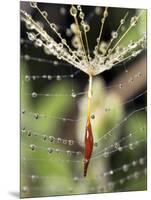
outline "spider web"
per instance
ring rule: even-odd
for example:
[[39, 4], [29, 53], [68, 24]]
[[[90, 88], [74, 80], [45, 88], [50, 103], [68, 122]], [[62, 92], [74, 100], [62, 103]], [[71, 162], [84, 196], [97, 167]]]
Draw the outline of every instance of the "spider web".
[[[51, 56], [47, 56], [41, 49], [36, 47], [32, 42], [28, 40], [24, 23], [21, 23], [21, 197], [29, 197], [46, 196], [72, 194], [81, 194], [122, 191], [137, 190], [142, 190], [146, 189], [146, 96], [147, 92], [146, 85], [145, 53], [143, 53], [137, 58], [131, 58], [128, 62], [124, 62], [112, 69], [94, 78], [93, 89], [93, 104], [92, 108], [94, 111], [91, 116], [94, 135], [94, 147], [87, 178], [83, 178], [83, 166], [84, 140], [87, 106], [87, 93], [88, 77], [81, 71], [66, 63]], [[60, 32], [72, 43], [72, 33], [70, 30], [70, 23], [72, 20], [69, 15], [69, 10], [70, 6], [66, 5], [48, 4], [39, 3], [40, 7], [47, 10]], [[103, 8], [85, 6], [86, 20], [92, 27], [94, 21], [98, 21]], [[112, 8], [110, 17], [105, 28], [104, 40], [108, 40], [109, 36], [108, 32], [114, 30], [116, 25], [112, 24], [111, 20], [117, 10], [125, 13], [125, 9], [118, 9]], [[21, 7], [25, 8], [35, 16], [40, 23], [45, 26], [44, 22], [33, 11], [28, 8], [28, 3], [22, 2]], [[88, 37], [94, 38], [91, 43], [92, 48], [95, 42], [96, 33]], [[137, 10], [130, 10], [134, 14]]]

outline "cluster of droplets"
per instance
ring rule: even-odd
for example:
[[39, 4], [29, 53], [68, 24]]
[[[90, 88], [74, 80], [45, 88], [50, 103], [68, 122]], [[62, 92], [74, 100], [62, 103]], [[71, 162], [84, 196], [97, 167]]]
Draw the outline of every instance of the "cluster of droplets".
[[[57, 42], [51, 37], [50, 37], [39, 23], [33, 20], [31, 16], [24, 11], [22, 11], [23, 15], [22, 19], [26, 22], [27, 29], [34, 31], [32, 32], [28, 32], [28, 37], [30, 41], [34, 42], [35, 46], [43, 48], [46, 54], [56, 56], [59, 60], [63, 60], [88, 74], [96, 75], [102, 72], [111, 68], [116, 64], [120, 63], [130, 58], [135, 57], [145, 48], [146, 39], [144, 36], [137, 41], [131, 43], [126, 47], [120, 47], [119, 44], [122, 40], [132, 28], [136, 25], [138, 21], [140, 16], [135, 16], [131, 18], [129, 27], [128, 28], [114, 46], [111, 48], [112, 41], [118, 38], [119, 32], [122, 28], [125, 22], [125, 20], [128, 14], [126, 14], [124, 18], [120, 20], [120, 24], [117, 30], [111, 33], [111, 39], [109, 43], [104, 42], [101, 38], [105, 21], [108, 16], [108, 8], [105, 8], [101, 21], [101, 25], [99, 37], [97, 39], [97, 44], [94, 50], [94, 55], [93, 59], [90, 55], [88, 42], [87, 33], [90, 29], [89, 24], [85, 20], [85, 15], [80, 5], [76, 6], [71, 6], [70, 13], [73, 17], [76, 23], [71, 24], [71, 31], [74, 35], [72, 39], [72, 45], [77, 50], [72, 50], [67, 43], [66, 39], [64, 39], [58, 31], [57, 26], [53, 23], [49, 23], [48, 16], [46, 11], [41, 11], [35, 2], [35, 4], [31, 3], [31, 7], [38, 10], [38, 11], [48, 24], [53, 32], [57, 35], [61, 42]], [[61, 13], [64, 13], [63, 8]], [[79, 18], [80, 24], [78, 21]]]
[[[119, 189], [117, 189], [119, 185], [124, 185], [127, 181], [136, 180], [142, 176], [146, 176], [147, 170], [145, 167], [146, 157], [142, 157], [137, 160], [133, 160], [132, 162], [124, 164], [118, 168], [113, 169], [105, 172], [102, 172], [101, 175], [97, 175], [96, 178], [97, 180], [101, 180], [107, 176], [114, 176], [117, 172], [122, 171], [126, 174], [123, 178], [119, 178], [115, 181], [111, 181], [111, 180], [104, 184], [99, 184], [96, 186], [90, 186], [89, 189], [90, 192], [100, 193], [101, 192], [108, 192], [119, 191]], [[53, 178], [50, 176], [39, 176], [34, 174], [30, 175], [26, 174], [28, 175], [23, 175], [26, 177], [34, 184], [38, 182], [39, 180], [44, 179], [50, 180]], [[80, 177], [76, 176], [71, 180], [76, 187], [76, 185], [82, 182], [86, 184], [87, 184], [87, 180]], [[32, 190], [35, 188], [33, 187], [29, 188], [28, 186], [24, 185], [22, 188], [22, 192], [25, 194], [29, 192], [30, 188]], [[72, 193], [75, 191], [73, 187], [69, 187], [68, 191], [66, 192]], [[134, 169], [132, 173], [127, 175], [127, 171], [128, 173], [129, 169]], [[137, 170], [136, 167], [140, 165], [142, 168], [141, 170]], [[95, 178], [93, 179], [94, 181], [95, 179]]]
[[32, 136], [37, 137], [37, 136], [40, 137], [43, 141], [47, 141], [54, 144], [62, 144], [71, 146], [75, 145], [76, 141], [75, 143], [75, 140], [69, 139], [65, 139], [58, 137], [52, 136], [47, 134], [43, 134], [43, 135], [31, 130], [32, 129], [26, 129], [24, 126], [21, 131], [22, 135], [30, 137], [34, 137]]
[[[25, 80], [27, 82], [33, 81], [41, 79], [50, 81], [55, 79], [56, 81], [60, 81], [67, 78], [74, 78], [77, 73], [79, 73], [79, 71], [77, 71], [73, 74], [67, 75], [25, 75], [24, 81]], [[27, 93], [33, 98], [37, 98], [39, 96], [51, 97], [54, 96], [66, 96], [74, 98], [78, 97], [87, 93], [87, 91], [83, 92], [76, 92], [72, 89], [71, 93], [69, 94], [51, 93], [38, 93], [34, 91], [31, 93]], [[122, 88], [126, 87], [131, 84], [131, 85], [136, 83], [136, 81], [143, 79], [144, 79], [143, 74], [141, 72], [137, 72], [137, 73], [130, 77], [127, 81], [123, 82], [121, 82], [118, 84], [112, 85], [111, 88], [124, 89]], [[147, 92], [145, 91], [143, 92], [134, 98], [130, 99], [122, 104], [123, 105], [128, 103], [132, 101], [133, 101], [141, 96]], [[105, 112], [110, 112], [111, 110], [111, 108], [106, 106], [104, 109]], [[95, 117], [92, 113], [92, 117], [90, 118], [94, 119]], [[109, 87], [106, 88], [110, 88], [110, 85]]]
[[48, 80], [50, 81], [56, 79], [54, 80], [61, 81], [63, 79], [70, 78], [74, 78], [74, 74], [66, 75], [47, 75], [43, 74], [45, 75], [25, 75], [25, 81], [28, 82], [32, 80], [34, 81], [37, 80], [41, 79]]
[[27, 145], [26, 143], [22, 143], [23, 146], [29, 146], [29, 149], [34, 152], [37, 151], [49, 152], [48, 153], [48, 154], [57, 153], [57, 154], [62, 153], [67, 155], [68, 156], [75, 156], [73, 155], [77, 156], [81, 156], [82, 154], [82, 152], [80, 151], [64, 150], [60, 149], [61, 148], [47, 147], [48, 148], [34, 144]]

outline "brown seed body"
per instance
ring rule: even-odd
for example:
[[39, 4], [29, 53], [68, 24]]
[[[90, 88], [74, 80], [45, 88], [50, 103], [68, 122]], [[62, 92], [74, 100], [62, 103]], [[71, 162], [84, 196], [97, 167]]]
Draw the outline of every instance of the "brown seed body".
[[91, 123], [90, 118], [87, 119], [87, 120], [85, 132], [85, 149], [84, 164], [84, 177], [86, 177], [87, 172], [89, 163], [91, 156], [93, 148], [93, 137]]

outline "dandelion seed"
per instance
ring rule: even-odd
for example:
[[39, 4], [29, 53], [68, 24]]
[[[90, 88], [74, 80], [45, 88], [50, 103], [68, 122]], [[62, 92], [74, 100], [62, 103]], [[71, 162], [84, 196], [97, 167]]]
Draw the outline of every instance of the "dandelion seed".
[[[93, 77], [105, 71], [110, 69], [116, 65], [140, 54], [145, 47], [146, 39], [144, 36], [133, 42], [124, 47], [120, 47], [121, 41], [126, 37], [130, 30], [134, 28], [138, 21], [141, 15], [136, 16], [132, 17], [129, 25], [127, 29], [126, 28], [120, 37], [119, 31], [121, 31], [127, 17], [128, 13], [121, 19], [119, 23], [119, 27], [115, 31], [111, 33], [111, 38], [108, 44], [102, 40], [102, 36], [104, 28], [107, 18], [109, 14], [108, 8], [104, 8], [103, 14], [100, 20], [100, 31], [96, 42], [96, 46], [94, 47], [93, 56], [90, 54], [89, 45], [87, 34], [91, 29], [89, 24], [85, 22], [85, 15], [83, 11], [81, 6], [76, 6], [72, 5], [70, 9], [70, 15], [74, 17], [74, 22], [71, 26], [71, 30], [67, 29], [66, 34], [71, 36], [72, 32], [74, 35], [73, 39], [71, 43], [76, 50], [72, 50], [60, 33], [59, 34], [58, 27], [53, 23], [49, 22], [46, 11], [42, 11], [35, 2], [31, 2], [30, 5], [33, 9], [36, 9], [39, 13], [45, 20], [49, 26], [51, 30], [55, 33], [58, 38], [56, 41], [44, 30], [43, 26], [38, 23], [28, 14], [22, 10], [21, 12], [23, 16], [22, 19], [25, 21], [27, 29], [35, 32], [27, 33], [29, 40], [34, 42], [37, 47], [43, 48], [44, 52], [49, 55], [52, 55], [61, 60], [65, 61], [70, 64], [79, 69], [88, 75], [89, 79], [89, 84], [87, 96], [88, 98], [87, 119], [85, 131], [85, 145], [84, 160], [88, 160], [84, 164], [84, 176], [86, 176], [89, 163], [93, 149], [93, 133], [91, 125], [91, 120], [95, 117], [91, 114], [92, 98], [93, 97], [92, 90], [92, 83]], [[66, 14], [66, 10], [62, 7], [60, 11], [62, 15]], [[99, 7], [95, 9], [96, 14], [100, 14], [101, 11]], [[33, 92], [31, 97], [36, 98], [38, 94], [35, 92]], [[56, 80], [60, 81], [62, 76], [57, 75]], [[53, 143], [54, 139], [51, 135], [51, 139], [49, 136], [49, 141]], [[74, 99], [76, 96], [73, 90], [71, 95]], [[124, 150], [120, 146], [116, 148], [120, 151]], [[103, 156], [108, 157], [108, 152], [105, 152]], [[48, 80], [50, 80], [53, 78], [49, 75]], [[119, 88], [121, 88], [124, 86], [120, 83]], [[33, 33], [37, 32], [38, 36]], [[132, 149], [132, 148], [129, 144], [129, 148]], [[114, 45], [113, 40], [115, 43]]]

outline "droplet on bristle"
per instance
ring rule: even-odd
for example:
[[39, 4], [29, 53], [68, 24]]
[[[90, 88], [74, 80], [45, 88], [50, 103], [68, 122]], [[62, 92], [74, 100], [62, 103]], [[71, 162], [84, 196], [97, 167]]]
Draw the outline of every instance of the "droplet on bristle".
[[37, 6], [37, 2], [30, 2], [30, 5], [32, 8], [36, 8]]
[[49, 14], [45, 11], [42, 11], [42, 15], [46, 18], [48, 15]]
[[70, 14], [75, 17], [77, 14], [77, 10], [75, 6], [71, 6], [70, 10]]

